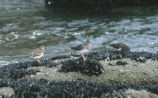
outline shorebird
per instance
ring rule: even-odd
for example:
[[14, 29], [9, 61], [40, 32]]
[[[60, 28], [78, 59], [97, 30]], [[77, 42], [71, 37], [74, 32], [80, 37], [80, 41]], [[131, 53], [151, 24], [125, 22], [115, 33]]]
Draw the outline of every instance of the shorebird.
[[39, 48], [35, 49], [32, 53], [30, 57], [31, 58], [37, 59], [37, 62], [40, 63], [41, 63], [39, 58], [41, 58], [43, 56], [44, 52], [44, 50], [45, 46], [40, 46]]
[[117, 49], [121, 49], [121, 51], [130, 51], [130, 47], [123, 43], [118, 43], [114, 44], [111, 44], [109, 45]]
[[89, 52], [91, 49], [91, 44], [90, 40], [87, 40], [86, 42], [77, 46], [73, 47], [70, 48], [73, 50], [75, 50], [81, 53], [83, 58], [84, 59], [85, 59], [84, 54], [85, 53]]

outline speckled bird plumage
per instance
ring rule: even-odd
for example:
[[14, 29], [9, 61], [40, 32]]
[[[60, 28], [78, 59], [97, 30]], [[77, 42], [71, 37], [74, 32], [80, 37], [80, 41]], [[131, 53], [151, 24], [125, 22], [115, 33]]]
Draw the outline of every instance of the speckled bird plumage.
[[44, 46], [40, 46], [40, 47], [34, 50], [31, 55], [30, 58], [37, 58], [38, 59], [43, 56], [44, 52], [44, 48], [46, 48]]

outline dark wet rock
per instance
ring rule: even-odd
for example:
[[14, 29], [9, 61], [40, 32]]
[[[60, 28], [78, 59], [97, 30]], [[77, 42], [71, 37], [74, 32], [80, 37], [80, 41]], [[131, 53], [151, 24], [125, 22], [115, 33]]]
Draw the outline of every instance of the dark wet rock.
[[[66, 82], [62, 81], [57, 83], [58, 82], [51, 82], [49, 86], [51, 88], [49, 88], [50, 90], [48, 91], [55, 92], [55, 93], [50, 95], [50, 97], [60, 96], [58, 97], [60, 98], [64, 97], [65, 94], [65, 96], [66, 98], [79, 97], [87, 98], [92, 97], [96, 97], [101, 95], [103, 91], [104, 92], [110, 92], [112, 87], [108, 86], [110, 85], [105, 86], [101, 84], [90, 82], [85, 81], [81, 80], [76, 80], [78, 81], [71, 81], [73, 82], [68, 81], [64, 81]], [[58, 88], [56, 91], [56, 87]], [[61, 93], [62, 93], [64, 94], [60, 94]]]
[[45, 0], [45, 5], [49, 8], [51, 8], [55, 10], [73, 11], [88, 12], [101, 12], [110, 10], [108, 8], [124, 7], [129, 6], [135, 6], [152, 5], [157, 5], [158, 3], [158, 1], [156, 0], [109, 0], [111, 1], [107, 0], [92, 0], [94, 1], [88, 0]]
[[88, 54], [87, 57], [92, 59], [101, 60], [107, 59], [112, 60], [126, 58], [131, 58], [132, 60], [141, 61], [139, 62], [144, 62], [148, 59], [158, 60], [158, 54], [154, 53], [144, 52], [137, 52], [123, 51], [102, 51], [100, 52], [93, 52]]
[[134, 60], [144, 63], [148, 60], [144, 57], [137, 57], [139, 58], [135, 58]]
[[49, 67], [53, 67], [57, 66], [57, 63], [53, 62], [51, 61], [53, 60], [47, 59], [46, 60], [42, 60], [42, 63], [39, 63], [35, 61], [31, 61], [21, 62], [17, 63], [4, 66], [0, 68], [0, 78], [3, 79], [9, 79], [7, 78], [14, 79], [18, 79], [24, 77], [26, 75], [36, 74], [36, 73], [40, 71], [36, 70], [25, 70], [30, 67], [44, 66]]
[[118, 61], [117, 60], [116, 65], [124, 65], [129, 64], [125, 61]]
[[155, 58], [156, 59], [157, 58], [158, 60], [158, 55], [153, 53], [145, 52], [127, 52], [129, 53], [124, 53], [124, 57], [133, 59], [134, 60], [139, 57], [143, 57], [147, 59], [150, 59]]
[[78, 71], [79, 67], [79, 60], [69, 60], [62, 62], [62, 66], [60, 72], [65, 72]]
[[50, 59], [46, 59], [41, 61], [43, 62], [39, 65], [42, 66], [51, 67], [55, 67], [59, 64], [54, 62]]
[[0, 79], [0, 87], [4, 87], [8, 85], [10, 82], [10, 80], [8, 79]]
[[90, 53], [87, 57], [88, 58], [99, 60], [101, 60], [105, 59], [111, 55], [108, 53], [104, 53], [104, 56], [103, 53], [99, 52], [92, 52], [94, 53]]
[[74, 60], [68, 60], [63, 62], [62, 65], [60, 72], [79, 72], [89, 75], [97, 75], [102, 74], [103, 67], [98, 61], [94, 59], [90, 59], [84, 60], [81, 58]]
[[111, 60], [116, 59], [122, 59], [123, 57], [123, 53], [118, 51], [103, 51], [99, 52], [95, 52], [88, 54], [88, 56], [87, 57], [91, 59], [102, 60], [107, 59]]
[[12, 79], [18, 79], [24, 77], [26, 75], [36, 74], [36, 73], [40, 71], [36, 70], [30, 70], [20, 69], [16, 69], [14, 68], [12, 69], [0, 70], [0, 78], [3, 79], [9, 79], [7, 78]]
[[60, 55], [58, 56], [52, 57], [51, 60], [55, 60], [60, 59], [68, 58], [72, 55]]
[[15, 94], [15, 98], [21, 98], [22, 96], [25, 98], [36, 98], [40, 96], [44, 98], [45, 97], [47, 96], [47, 98], [72, 98], [77, 97], [81, 98], [99, 97], [103, 98], [105, 96], [109, 98], [118, 97], [127, 97], [127, 94], [125, 94], [125, 91], [130, 88], [131, 89], [140, 90], [144, 89], [148, 90], [153, 93], [158, 94], [158, 85], [146, 85], [132, 84], [134, 85], [126, 84], [114, 84], [114, 85], [99, 83], [95, 82], [91, 82], [82, 80], [70, 81], [62, 81], [56, 82], [58, 81], [52, 81], [48, 82], [48, 81], [43, 79], [39, 80], [33, 79], [22, 79], [20, 80], [14, 81], [6, 86], [14, 88]]
[[31, 98], [31, 97], [35, 98], [32, 96], [37, 96], [37, 92], [39, 92], [47, 86], [47, 82], [49, 81], [43, 79], [39, 80], [32, 79], [28, 80], [30, 79], [20, 79], [22, 80], [14, 81], [13, 82], [13, 83], [9, 85], [10, 87], [14, 88], [16, 96], [16, 98], [21, 98], [17, 96], [22, 95], [27, 96], [29, 96], [25, 98]]
[[144, 63], [148, 60], [146, 59], [158, 60], [158, 54], [154, 53], [146, 52], [122, 52], [123, 57], [126, 58], [131, 58], [133, 60], [139, 61]]
[[133, 53], [132, 56], [130, 56], [131, 59], [137, 61], [144, 63], [148, 60], [146, 59], [153, 59], [152, 53], [143, 52], [141, 53]]
[[10, 70], [9, 73], [9, 78], [15, 79], [19, 79], [24, 77], [25, 75], [29, 75], [36, 74], [36, 73], [41, 71], [36, 70], [22, 70], [16, 69], [18, 70]]
[[108, 63], [108, 65], [112, 66], [116, 66], [114, 64], [110, 63]]
[[90, 75], [97, 75], [102, 74], [103, 68], [103, 67], [99, 62], [94, 59], [88, 59], [84, 62], [83, 63], [81, 67], [83, 67], [80, 69], [83, 69], [79, 72], [84, 73]]
[[124, 90], [118, 90], [120, 91], [113, 90], [112, 92], [104, 93], [99, 97], [102, 98], [127, 98], [129, 96], [125, 94]]

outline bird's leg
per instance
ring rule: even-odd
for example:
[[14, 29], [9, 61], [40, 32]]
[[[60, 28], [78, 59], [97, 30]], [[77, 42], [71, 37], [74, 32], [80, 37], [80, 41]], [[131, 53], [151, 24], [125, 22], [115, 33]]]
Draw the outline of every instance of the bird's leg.
[[39, 63], [41, 63], [39, 59], [36, 61]]
[[83, 60], [87, 60], [86, 59], [83, 53], [82, 54]]

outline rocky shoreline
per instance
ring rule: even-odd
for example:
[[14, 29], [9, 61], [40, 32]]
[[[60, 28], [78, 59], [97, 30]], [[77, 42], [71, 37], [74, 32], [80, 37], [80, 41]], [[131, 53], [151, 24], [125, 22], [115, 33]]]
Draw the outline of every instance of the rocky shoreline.
[[53, 98], [58, 96], [58, 98], [75, 98], [73, 97], [83, 98], [100, 97], [98, 98], [115, 97], [123, 97], [140, 98], [137, 96], [145, 96], [146, 98], [150, 98], [149, 96], [156, 98], [158, 97], [158, 66], [158, 53], [140, 52], [131, 52], [109, 51], [101, 51], [99, 52], [92, 52], [88, 54], [85, 54], [86, 60], [83, 60], [82, 56], [78, 55], [64, 55], [53, 57], [48, 59], [40, 60], [43, 62], [39, 64], [35, 61], [31, 61], [21, 62], [14, 64], [7, 65], [0, 68], [0, 96], [4, 96], [8, 98], [22, 98], [20, 97], [29, 98]]

